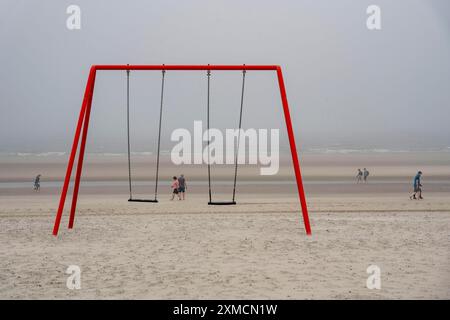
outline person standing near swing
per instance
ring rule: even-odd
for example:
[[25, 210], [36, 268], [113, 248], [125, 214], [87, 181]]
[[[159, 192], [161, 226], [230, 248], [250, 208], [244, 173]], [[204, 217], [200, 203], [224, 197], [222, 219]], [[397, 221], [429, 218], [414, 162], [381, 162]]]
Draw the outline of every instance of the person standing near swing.
[[171, 186], [172, 190], [172, 198], [170, 199], [171, 201], [174, 200], [175, 196], [176, 195], [177, 195], [179, 200], [181, 200], [179, 192], [179, 187], [180, 185], [178, 180], [176, 176], [173, 176], [173, 181]]
[[183, 174], [182, 173], [178, 179], [179, 185], [178, 192], [179, 190], [179, 195], [183, 201], [184, 199], [185, 201], [185, 193], [187, 186], [185, 178]]

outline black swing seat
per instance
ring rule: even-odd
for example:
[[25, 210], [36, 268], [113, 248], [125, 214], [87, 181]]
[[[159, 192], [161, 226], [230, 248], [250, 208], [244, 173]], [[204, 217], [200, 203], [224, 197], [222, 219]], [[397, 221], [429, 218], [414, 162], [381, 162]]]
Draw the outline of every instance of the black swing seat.
[[212, 201], [208, 202], [208, 205], [236, 205], [236, 202], [234, 201]]
[[156, 199], [131, 199], [131, 198], [127, 201], [132, 202], [143, 202], [158, 203], [158, 200]]

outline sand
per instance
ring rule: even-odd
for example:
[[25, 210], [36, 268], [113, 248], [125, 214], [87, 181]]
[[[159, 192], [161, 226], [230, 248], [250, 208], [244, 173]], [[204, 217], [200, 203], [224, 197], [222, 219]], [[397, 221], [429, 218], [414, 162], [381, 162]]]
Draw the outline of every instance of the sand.
[[[313, 233], [310, 237], [305, 235], [298, 201], [292, 184], [279, 177], [263, 187], [260, 181], [239, 186], [238, 206], [208, 207], [204, 184], [200, 183], [191, 189], [186, 201], [169, 201], [167, 192], [161, 194], [159, 204], [127, 203], [127, 183], [108, 187], [93, 184], [82, 186], [74, 229], [67, 230], [67, 210], [70, 206], [70, 196], [58, 238], [51, 235], [60, 187], [46, 187], [51, 181], [44, 180], [42, 193], [34, 193], [27, 187], [6, 185], [12, 181], [5, 178], [0, 193], [0, 298], [5, 299], [112, 299], [330, 299], [450, 299], [450, 190], [445, 159], [443, 165], [439, 160], [424, 162], [435, 174], [425, 178], [424, 201], [412, 201], [407, 198], [411, 179], [398, 173], [395, 161], [375, 163], [384, 174], [377, 176], [368, 185], [355, 186], [347, 176], [341, 176], [345, 167], [354, 175], [349, 164], [316, 156], [323, 160], [308, 168], [310, 172], [330, 172], [329, 182], [323, 175], [306, 174], [305, 179]], [[66, 270], [70, 264], [81, 267], [81, 290], [69, 290], [66, 286]], [[374, 264], [381, 268], [381, 290], [366, 288], [367, 267]], [[0, 167], [12, 177], [21, 177], [24, 167], [37, 166], [35, 161], [18, 166], [10, 163], [7, 171], [4, 160]], [[103, 176], [106, 186], [113, 180], [105, 169]], [[229, 195], [221, 192], [214, 195], [221, 200]], [[55, 180], [59, 181], [58, 170], [54, 169]], [[114, 161], [106, 161], [105, 168]], [[88, 175], [85, 179], [97, 180]]]

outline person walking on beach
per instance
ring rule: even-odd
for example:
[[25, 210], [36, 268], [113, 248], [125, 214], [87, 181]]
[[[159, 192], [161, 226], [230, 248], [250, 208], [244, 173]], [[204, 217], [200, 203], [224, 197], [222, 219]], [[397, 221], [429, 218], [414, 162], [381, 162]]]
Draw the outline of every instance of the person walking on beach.
[[358, 183], [362, 182], [363, 173], [360, 168], [359, 170], [358, 168], [358, 174], [357, 172], [356, 179], [357, 179], [356, 183]]
[[172, 192], [172, 198], [169, 200], [174, 200], [175, 196], [176, 195], [177, 195], [179, 200], [181, 200], [180, 195], [178, 189], [179, 191], [179, 182], [176, 176], [173, 176], [173, 181], [171, 187], [173, 191]]
[[422, 187], [421, 180], [422, 171], [418, 171], [414, 178], [413, 183], [414, 192], [410, 197], [411, 200], [416, 199], [417, 199], [416, 196], [418, 193], [418, 200], [423, 199], [421, 187]]
[[185, 192], [187, 187], [186, 180], [183, 174], [182, 173], [178, 179], [179, 185], [179, 186], [178, 190], [180, 194], [182, 200], [185, 200]]
[[34, 187], [33, 189], [38, 192], [40, 191], [40, 180], [41, 174], [38, 174], [35, 179], [34, 183]]
[[363, 170], [363, 179], [366, 184], [367, 180], [367, 179], [369, 175], [369, 171], [365, 168]]

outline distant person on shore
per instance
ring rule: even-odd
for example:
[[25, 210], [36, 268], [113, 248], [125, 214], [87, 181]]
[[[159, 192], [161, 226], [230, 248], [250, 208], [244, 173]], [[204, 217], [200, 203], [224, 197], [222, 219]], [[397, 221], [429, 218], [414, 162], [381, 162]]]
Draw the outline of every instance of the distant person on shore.
[[40, 180], [41, 174], [38, 174], [35, 179], [34, 183], [34, 187], [33, 189], [38, 192], [40, 191]]
[[360, 168], [359, 170], [358, 168], [358, 171], [356, 177], [357, 181], [355, 182], [358, 183], [362, 182], [363, 173]]
[[186, 180], [183, 174], [182, 173], [178, 179], [179, 185], [179, 186], [178, 190], [180, 194], [182, 200], [185, 200], [185, 192], [187, 187]]
[[369, 171], [365, 168], [363, 170], [363, 179], [366, 184], [367, 180], [367, 179], [369, 175]]
[[[411, 200], [416, 199], [423, 199], [421, 187], [422, 187], [421, 180], [422, 171], [418, 171], [414, 178], [413, 183], [414, 192], [410, 197]], [[418, 193], [418, 198], [416, 198], [416, 196]]]
[[176, 195], [177, 195], [179, 200], [181, 200], [180, 195], [178, 189], [179, 191], [179, 182], [176, 176], [173, 176], [173, 181], [171, 187], [173, 191], [172, 192], [172, 198], [169, 200], [174, 200], [175, 196]]

